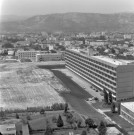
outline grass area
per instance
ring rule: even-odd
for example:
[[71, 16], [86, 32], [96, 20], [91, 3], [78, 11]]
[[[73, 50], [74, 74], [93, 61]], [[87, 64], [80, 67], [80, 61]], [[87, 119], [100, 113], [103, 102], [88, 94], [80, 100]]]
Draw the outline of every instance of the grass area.
[[[46, 113], [46, 115], [36, 115], [36, 118], [35, 116], [31, 116], [32, 120], [29, 121], [30, 124], [33, 130], [38, 130], [45, 129], [46, 127], [46, 121], [48, 121], [52, 129], [53, 128], [57, 128], [57, 123], [53, 122], [52, 118], [55, 117], [56, 117], [57, 120], [58, 118], [58, 117], [60, 114], [64, 123], [64, 128], [70, 128], [71, 126], [70, 124], [66, 122], [66, 118], [63, 113], [63, 111], [61, 112], [58, 111], [56, 114], [56, 112], [52, 113]], [[72, 111], [73, 117], [73, 118], [77, 120], [81, 120], [82, 124], [80, 125], [85, 126], [85, 122], [77, 113], [73, 112]]]
[[105, 104], [103, 100], [102, 102], [100, 102], [92, 103], [93, 106], [97, 109], [111, 109], [111, 105]]
[[[79, 130], [72, 130], [60, 131], [54, 132], [54, 135], [69, 135], [70, 132], [74, 134], [75, 135], [80, 135], [82, 132], [84, 130], [86, 131], [86, 129], [78, 129]], [[98, 135], [96, 131], [92, 129], [90, 129], [90, 132], [87, 132], [87, 135]]]
[[119, 125], [124, 129], [127, 131], [130, 131], [128, 130], [133, 129], [134, 131], [134, 126], [128, 122], [116, 113], [106, 112], [104, 113], [108, 116]]
[[[70, 135], [68, 134], [73, 132], [74, 134], [75, 135], [80, 135], [81, 134], [83, 130], [87, 130], [85, 129], [80, 129], [76, 130], [58, 130], [53, 133], [53, 135]], [[90, 132], [87, 132], [87, 135], [98, 135], [96, 131], [92, 129], [90, 129]], [[39, 132], [41, 133], [34, 133], [31, 135], [44, 135], [44, 132]]]

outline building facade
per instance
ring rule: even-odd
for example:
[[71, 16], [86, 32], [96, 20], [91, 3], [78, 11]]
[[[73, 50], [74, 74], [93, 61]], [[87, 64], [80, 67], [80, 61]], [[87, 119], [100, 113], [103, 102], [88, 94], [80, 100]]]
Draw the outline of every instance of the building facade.
[[36, 59], [36, 55], [42, 53], [47, 53], [44, 51], [17, 51], [16, 57], [17, 55], [18, 57], [18, 59], [31, 59], [33, 61], [37, 60]]
[[36, 60], [37, 62], [42, 61], [58, 61], [63, 60], [63, 54], [61, 53], [48, 53], [44, 54], [37, 54], [36, 56]]
[[128, 102], [124, 103], [121, 103], [121, 113], [120, 111], [121, 116], [129, 122], [134, 125], [134, 102]]
[[83, 78], [102, 91], [105, 89], [108, 93], [111, 92], [113, 97], [116, 101], [126, 100], [134, 97], [134, 65], [131, 63], [124, 61], [115, 60], [107, 57], [101, 56], [90, 56], [82, 54], [78, 51], [74, 50], [66, 50], [65, 55], [65, 57], [66, 67]]

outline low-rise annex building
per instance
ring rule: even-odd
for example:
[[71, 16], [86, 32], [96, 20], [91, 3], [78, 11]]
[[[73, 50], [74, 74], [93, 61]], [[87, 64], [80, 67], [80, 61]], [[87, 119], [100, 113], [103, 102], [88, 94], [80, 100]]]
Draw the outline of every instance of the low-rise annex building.
[[0, 131], [2, 135], [16, 135], [16, 128], [15, 124], [2, 124], [4, 125], [0, 125]]
[[123, 102], [125, 103], [121, 103], [121, 109], [120, 113], [123, 118], [129, 122], [134, 125], [134, 102]]
[[64, 57], [62, 53], [47, 53], [45, 54], [37, 54], [36, 57], [36, 62], [43, 61], [59, 61], [64, 59]]

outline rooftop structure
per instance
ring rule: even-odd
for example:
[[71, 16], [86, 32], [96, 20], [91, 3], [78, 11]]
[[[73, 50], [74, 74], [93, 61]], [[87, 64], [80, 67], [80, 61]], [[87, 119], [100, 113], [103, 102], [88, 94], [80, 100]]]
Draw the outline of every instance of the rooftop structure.
[[3, 124], [5, 125], [0, 125], [0, 131], [2, 134], [3, 135], [16, 135], [16, 129], [15, 124]]
[[122, 104], [122, 106], [124, 106], [128, 109], [132, 111], [134, 114], [134, 102], [125, 102], [120, 104]]
[[129, 122], [134, 125], [134, 102], [124, 102], [126, 103], [121, 103], [121, 116]]

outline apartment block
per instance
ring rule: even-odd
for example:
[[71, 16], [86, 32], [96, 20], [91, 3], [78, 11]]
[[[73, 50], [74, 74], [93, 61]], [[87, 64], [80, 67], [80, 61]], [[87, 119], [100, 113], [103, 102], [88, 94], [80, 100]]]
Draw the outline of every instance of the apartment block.
[[107, 57], [101, 56], [91, 56], [80, 53], [80, 51], [76, 50], [71, 50], [67, 49], [65, 53], [65, 57], [66, 67], [83, 78], [96, 87], [100, 90], [102, 91], [105, 89], [108, 93], [111, 92], [112, 92], [113, 99], [117, 100], [115, 101], [120, 101], [129, 99], [134, 97], [134, 65], [132, 61], [118, 60]]

